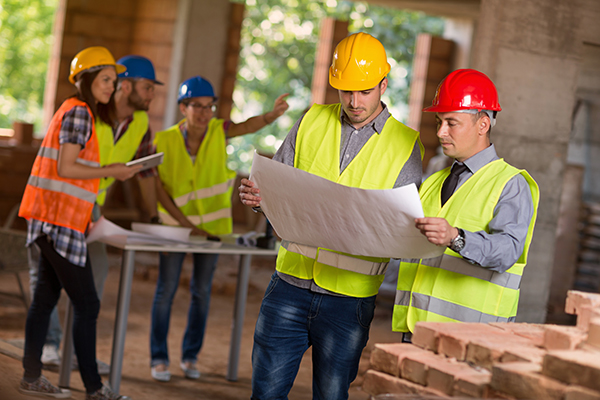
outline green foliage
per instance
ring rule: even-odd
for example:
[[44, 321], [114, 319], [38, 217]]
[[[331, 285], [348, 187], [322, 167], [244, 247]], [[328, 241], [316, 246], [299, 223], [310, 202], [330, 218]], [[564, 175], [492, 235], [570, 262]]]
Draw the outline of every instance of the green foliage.
[[52, 41], [52, 26], [57, 5], [57, 0], [1, 0], [0, 5], [0, 128], [10, 127], [13, 121], [19, 120], [35, 124], [35, 131], [39, 132], [41, 125], [43, 98], [46, 76]]
[[426, 16], [421, 13], [385, 8], [357, 2], [330, 0], [321, 1], [301, 0], [246, 0], [246, 17], [243, 24], [241, 50], [237, 84], [234, 94], [235, 107], [232, 113], [232, 120], [240, 122], [271, 109], [278, 95], [289, 92], [288, 102], [291, 108], [273, 124], [254, 134], [232, 139], [228, 147], [230, 168], [247, 172], [250, 168], [252, 154], [255, 148], [264, 153], [274, 153], [292, 125], [302, 114], [310, 104], [310, 89], [321, 20], [328, 16], [349, 21], [349, 33], [361, 31], [371, 34], [379, 39], [385, 47], [392, 69], [388, 77], [389, 85], [383, 101], [390, 107], [392, 114], [400, 120], [404, 120], [407, 110], [413, 53], [416, 37], [420, 33], [442, 34], [443, 19]]

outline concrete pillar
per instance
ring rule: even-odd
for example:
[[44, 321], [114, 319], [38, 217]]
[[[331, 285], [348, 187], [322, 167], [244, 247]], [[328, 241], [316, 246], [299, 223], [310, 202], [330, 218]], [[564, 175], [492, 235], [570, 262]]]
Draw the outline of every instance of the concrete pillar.
[[229, 2], [224, 0], [214, 1], [201, 1], [179, 0], [173, 40], [174, 46], [171, 62], [171, 72], [164, 124], [165, 128], [175, 123], [182, 117], [177, 106], [176, 98], [179, 85], [182, 81], [195, 75], [200, 75], [210, 81], [218, 97], [221, 86], [227, 49], [227, 38], [231, 6]]
[[501, 105], [503, 109], [491, 134], [492, 141], [497, 147], [499, 155], [515, 166], [526, 169], [539, 184], [541, 198], [535, 232], [522, 284], [518, 320], [530, 322], [544, 322], [553, 266], [553, 251], [567, 150], [571, 128], [571, 114], [574, 103], [580, 49], [583, 45], [576, 28], [580, 20], [581, 11], [577, 3], [569, 0], [539, 0], [535, 1], [509, 0], [481, 0], [481, 10], [472, 58], [473, 67], [489, 75], [498, 88]]

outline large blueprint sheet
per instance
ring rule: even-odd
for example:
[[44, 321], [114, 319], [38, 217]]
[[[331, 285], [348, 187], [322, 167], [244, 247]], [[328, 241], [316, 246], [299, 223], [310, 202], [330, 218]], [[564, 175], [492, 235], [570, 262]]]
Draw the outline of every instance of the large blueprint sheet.
[[424, 216], [417, 189], [414, 184], [389, 190], [367, 190], [348, 187], [255, 154], [250, 178], [260, 190], [261, 207], [277, 234], [283, 239], [307, 245], [345, 252], [350, 254], [377, 257], [408, 258], [423, 258], [438, 257], [445, 249], [430, 243], [415, 227], [414, 219]]

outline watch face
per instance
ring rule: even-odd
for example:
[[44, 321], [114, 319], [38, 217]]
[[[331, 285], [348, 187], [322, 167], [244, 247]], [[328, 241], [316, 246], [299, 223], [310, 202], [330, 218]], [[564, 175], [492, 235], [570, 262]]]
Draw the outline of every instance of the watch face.
[[451, 249], [456, 252], [460, 252], [464, 247], [465, 246], [465, 242], [463, 237], [459, 236], [453, 242], [451, 246]]

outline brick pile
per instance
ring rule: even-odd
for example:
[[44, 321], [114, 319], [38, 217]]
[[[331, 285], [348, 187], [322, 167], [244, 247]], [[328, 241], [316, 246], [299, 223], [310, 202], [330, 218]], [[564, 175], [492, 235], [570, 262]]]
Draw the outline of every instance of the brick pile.
[[424, 396], [428, 398], [451, 398], [553, 400], [600, 400], [600, 294], [570, 291], [567, 298], [565, 312], [577, 315], [577, 326], [518, 323], [454, 323], [420, 322], [416, 325], [411, 344], [405, 343], [377, 344], [371, 354], [370, 367], [365, 374], [362, 390], [373, 396], [388, 393], [410, 394]]

